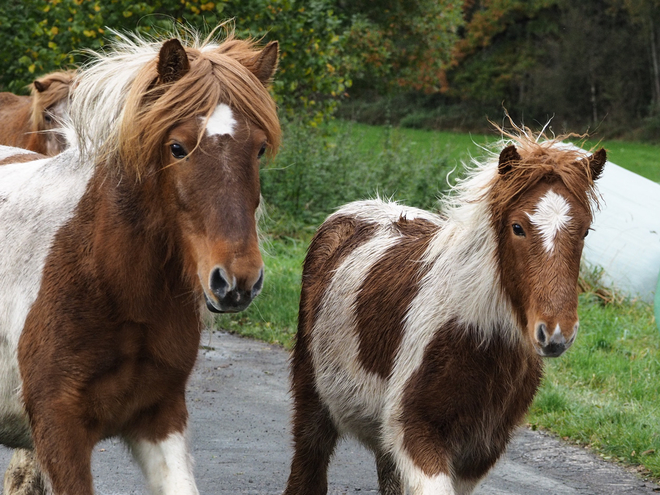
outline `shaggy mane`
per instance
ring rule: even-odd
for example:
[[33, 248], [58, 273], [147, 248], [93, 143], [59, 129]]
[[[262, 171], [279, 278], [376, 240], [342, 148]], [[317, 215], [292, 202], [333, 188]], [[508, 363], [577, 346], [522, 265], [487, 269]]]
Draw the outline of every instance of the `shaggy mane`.
[[[147, 164], [152, 164], [160, 159], [163, 140], [173, 125], [197, 115], [209, 118], [219, 103], [226, 103], [265, 131], [270, 154], [274, 154], [279, 146], [281, 135], [275, 104], [267, 89], [248, 69], [260, 52], [253, 40], [238, 40], [229, 32], [223, 42], [214, 41], [210, 37], [202, 41], [196, 33], [176, 33], [188, 55], [190, 70], [180, 79], [172, 83], [154, 85], [157, 80], [157, 58], [164, 39], [150, 39], [113, 32], [120, 38], [106, 54], [92, 53], [93, 59], [82, 71], [72, 100], [71, 117], [76, 143], [83, 159], [89, 159], [97, 165], [117, 166], [139, 179]], [[201, 128], [198, 143], [205, 131]]]
[[44, 111], [62, 100], [69, 98], [71, 88], [76, 76], [76, 71], [70, 70], [50, 73], [36, 81], [44, 85], [48, 88], [41, 92], [37, 90], [33, 83], [30, 85], [31, 89], [32, 103], [30, 117], [31, 129], [41, 130], [45, 128]]
[[[519, 127], [512, 123], [513, 131], [507, 131], [497, 125], [493, 124], [500, 132], [503, 138], [488, 151], [489, 156], [483, 161], [473, 159], [472, 164], [466, 167], [465, 177], [459, 180], [446, 197], [441, 200], [442, 210], [451, 217], [456, 210], [474, 203], [488, 201], [493, 218], [500, 218], [522, 194], [544, 179], [556, 179], [561, 181], [581, 204], [585, 208], [592, 214], [599, 207], [598, 196], [587, 158], [589, 154], [582, 149], [563, 140], [582, 136], [570, 134], [549, 138], [542, 132], [536, 133], [525, 127]], [[503, 148], [514, 144], [521, 160], [512, 164], [512, 168], [504, 175], [498, 174], [499, 154]]]

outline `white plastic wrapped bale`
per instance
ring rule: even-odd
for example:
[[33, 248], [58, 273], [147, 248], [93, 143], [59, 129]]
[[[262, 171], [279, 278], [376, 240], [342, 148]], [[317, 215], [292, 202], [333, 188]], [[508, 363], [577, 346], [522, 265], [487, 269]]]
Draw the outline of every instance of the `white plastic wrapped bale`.
[[601, 210], [596, 213], [592, 231], [586, 239], [582, 259], [589, 265], [602, 267], [604, 272], [602, 281], [607, 285], [617, 289], [627, 296], [639, 298], [649, 303], [653, 302], [660, 271], [660, 185], [612, 163], [608, 162], [597, 185], [602, 197]]

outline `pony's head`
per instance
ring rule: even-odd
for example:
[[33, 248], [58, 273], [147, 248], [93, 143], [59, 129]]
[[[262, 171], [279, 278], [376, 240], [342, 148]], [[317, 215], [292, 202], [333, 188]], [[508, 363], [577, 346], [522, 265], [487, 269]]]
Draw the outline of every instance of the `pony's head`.
[[[78, 133], [79, 145], [92, 154], [98, 166], [107, 168], [110, 174], [118, 164], [123, 180], [134, 181], [156, 198], [152, 203], [162, 210], [176, 233], [175, 241], [182, 249], [186, 275], [203, 293], [208, 308], [214, 312], [236, 312], [245, 309], [262, 288], [264, 274], [257, 233], [256, 215], [260, 200], [259, 163], [264, 152], [275, 153], [280, 142], [280, 129], [275, 104], [267, 90], [278, 61], [278, 43], [272, 42], [258, 50], [252, 42], [230, 38], [219, 44], [203, 43], [185, 48], [177, 38], [162, 43], [133, 40], [84, 74], [74, 97], [75, 118], [88, 126]], [[116, 114], [116, 124], [109, 126], [94, 117], [104, 109], [111, 115]], [[128, 71], [117, 84], [120, 89], [107, 85], [120, 70]], [[79, 97], [92, 102], [93, 115], [78, 115], [91, 109], [76, 102]], [[108, 99], [99, 99], [98, 91], [107, 91]]]
[[521, 327], [525, 329], [529, 341], [541, 356], [555, 357], [561, 355], [573, 343], [578, 330], [577, 299], [577, 284], [582, 249], [592, 221], [592, 209], [597, 203], [594, 181], [600, 176], [606, 161], [606, 153], [603, 148], [588, 156], [572, 146], [563, 144], [558, 140], [538, 141], [523, 133], [500, 152], [497, 174], [491, 190], [489, 199], [497, 241], [502, 284]]
[[39, 133], [44, 142], [42, 148], [44, 153], [48, 155], [55, 155], [63, 151], [67, 144], [63, 134], [57, 131], [62, 125], [68, 116], [70, 94], [76, 75], [75, 71], [67, 71], [63, 72], [54, 72], [34, 81], [31, 86], [32, 103], [30, 119], [32, 131]]

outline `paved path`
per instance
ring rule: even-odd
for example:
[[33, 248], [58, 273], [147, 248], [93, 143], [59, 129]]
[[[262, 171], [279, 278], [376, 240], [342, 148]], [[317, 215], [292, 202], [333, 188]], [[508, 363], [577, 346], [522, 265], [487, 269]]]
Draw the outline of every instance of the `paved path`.
[[[196, 462], [195, 473], [201, 495], [253, 494], [258, 495], [281, 494], [286, 481], [291, 453], [289, 426], [290, 402], [288, 395], [287, 352], [278, 347], [222, 333], [205, 334], [197, 366], [188, 388], [190, 416], [190, 441]], [[542, 433], [521, 429], [506, 455], [476, 492], [480, 495], [583, 495], [647, 494], [660, 491], [660, 486], [643, 480], [615, 465], [607, 463], [579, 448], [564, 445], [555, 439]], [[97, 495], [147, 494], [142, 476], [119, 441], [105, 441], [94, 450], [93, 468]], [[355, 442], [345, 441], [339, 448], [330, 469], [330, 495], [377, 493], [375, 465], [371, 454]], [[10, 451], [0, 449], [0, 465], [9, 463]]]

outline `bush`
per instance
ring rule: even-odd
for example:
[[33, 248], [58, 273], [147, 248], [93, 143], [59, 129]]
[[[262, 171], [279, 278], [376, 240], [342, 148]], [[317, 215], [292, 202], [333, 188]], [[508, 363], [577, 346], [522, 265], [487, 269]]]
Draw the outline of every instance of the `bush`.
[[378, 196], [402, 201], [409, 205], [432, 210], [436, 204], [438, 195], [446, 186], [446, 176], [450, 169], [446, 154], [433, 149], [421, 152], [412, 149], [410, 144], [397, 134], [387, 132], [382, 147], [376, 151], [364, 146], [362, 136], [350, 125], [338, 131], [330, 126], [315, 128], [292, 122], [286, 122], [284, 133], [285, 139], [282, 149], [276, 159], [262, 170], [262, 190], [270, 220], [269, 229], [281, 232], [297, 232], [307, 226], [317, 227], [329, 213], [347, 202]]

